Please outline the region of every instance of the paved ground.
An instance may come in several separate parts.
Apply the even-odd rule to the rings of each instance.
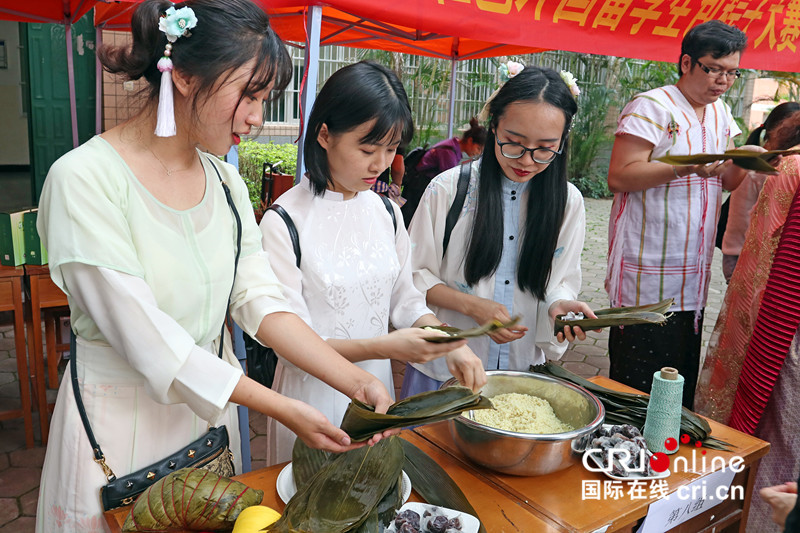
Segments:
[[[0,421],[0,533],[27,533],[33,531],[39,481],[45,448],[38,446],[29,450],[25,449],[22,420]],[[586,301],[594,308],[607,307],[608,303],[603,284],[606,269],[607,223],[611,204],[610,200],[586,200],[587,222],[586,242],[582,258],[583,288],[580,298]],[[590,332],[586,340],[572,346],[562,360],[564,367],[583,376],[608,375],[607,334],[605,330],[601,333]],[[18,405],[19,392],[16,371],[13,333],[9,313],[0,313],[0,397],[0,411]],[[721,273],[720,256],[716,254],[712,270],[713,274],[705,320],[704,348],[717,317],[725,288]],[[264,467],[265,447],[265,419],[262,415],[251,416],[251,447],[253,468]]]

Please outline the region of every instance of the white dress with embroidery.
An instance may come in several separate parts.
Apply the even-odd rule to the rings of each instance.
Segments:
[[[409,238],[402,222],[402,215],[395,204],[391,203],[397,223],[396,232],[389,213],[379,196],[372,191],[360,192],[352,199],[344,200],[340,193],[328,191],[321,197],[312,195],[308,178],[304,177],[300,183],[275,201],[288,212],[298,230],[302,261],[298,270],[286,223],[275,213],[268,210],[261,223],[264,249],[270,254],[270,261],[294,310],[323,338],[350,339],[367,339],[387,334],[390,320],[395,328],[411,327],[421,316],[430,313],[422,294],[414,287],[411,271]],[[277,392],[310,404],[325,414],[334,425],[339,425],[350,400],[341,393],[280,357],[273,387]],[[295,434],[272,420],[268,420],[268,465],[290,460]],[[394,390],[390,360],[367,360],[356,364],[380,379],[390,392]]]

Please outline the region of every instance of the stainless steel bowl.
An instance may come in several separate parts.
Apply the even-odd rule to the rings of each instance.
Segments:
[[[513,392],[537,396],[547,400],[551,405],[556,415],[564,422],[579,429],[565,433],[549,434],[534,434],[513,432],[482,425],[471,418],[471,411],[449,421],[450,432],[457,447],[475,463],[501,473],[525,476],[543,475],[565,469],[579,460],[589,435],[603,423],[605,415],[604,405],[594,395],[582,387],[560,379],[539,374],[516,371],[487,371],[488,382],[481,393],[487,397]],[[457,384],[455,378],[443,383],[442,388]]]

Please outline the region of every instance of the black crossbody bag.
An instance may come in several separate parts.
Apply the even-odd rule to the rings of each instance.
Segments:
[[[94,461],[100,465],[106,475],[107,483],[99,490],[104,511],[112,510],[133,503],[139,494],[161,478],[179,469],[189,467],[206,469],[225,477],[235,476],[232,453],[229,448],[229,435],[225,426],[211,427],[198,439],[163,459],[140,470],[118,478],[106,463],[104,455],[94,436],[81,396],[78,382],[76,364],[76,339],[72,331],[70,353],[70,373],[73,391],[79,414],[93,450]],[[242,227],[241,220],[228,188],[214,162],[210,161],[224,190],[227,202],[233,214],[237,227],[237,241],[234,270],[234,282],[241,248]],[[223,323],[220,335],[219,358],[223,357],[224,333],[228,313]]]

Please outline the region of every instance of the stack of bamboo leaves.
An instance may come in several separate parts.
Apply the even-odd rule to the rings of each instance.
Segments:
[[[298,490],[288,503],[281,518],[268,527],[268,531],[283,533],[382,533],[403,504],[401,473],[405,470],[414,488],[428,503],[457,510],[477,516],[476,512],[461,490],[445,471],[420,449],[399,437],[392,436],[371,447],[367,446],[337,455],[309,448],[298,438],[293,451],[292,473]],[[485,527],[481,526],[481,533],[486,533]]]
[[[581,377],[551,362],[541,365],[531,366],[530,371],[545,374],[566,380],[582,387],[593,393],[604,405],[606,412],[606,422],[614,424],[630,424],[640,429],[644,427],[650,395],[638,394],[616,391],[603,387]],[[713,449],[727,451],[731,450],[730,443],[711,437],[711,429],[707,421],[702,417],[683,407],[681,417],[681,432],[690,435],[692,442],[701,441],[705,447]]]

